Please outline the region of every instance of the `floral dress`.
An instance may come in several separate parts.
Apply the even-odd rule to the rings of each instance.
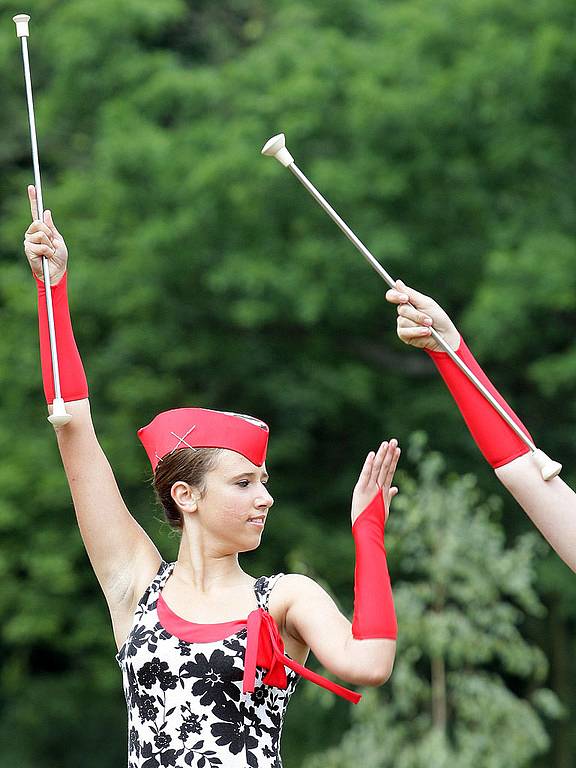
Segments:
[[[301,675],[353,701],[358,701],[359,696],[312,672],[285,655],[282,640],[275,623],[268,611],[269,594],[282,574],[260,577],[253,586],[259,608],[250,614],[245,622],[230,622],[239,630],[221,639],[204,642],[190,642],[172,634],[158,614],[164,604],[161,592],[176,563],[162,562],[158,573],[138,603],[131,631],[116,657],[122,671],[124,691],[128,710],[128,768],[192,767],[197,768],[282,768],[280,744],[283,721],[287,705]]]

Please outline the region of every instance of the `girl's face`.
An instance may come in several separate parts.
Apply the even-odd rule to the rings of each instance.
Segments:
[[[230,450],[224,450],[220,456],[216,468],[207,474],[205,493],[197,502],[197,511],[202,527],[218,541],[228,551],[240,552],[253,550],[259,546],[268,512],[274,501],[266,486],[268,479],[265,465],[258,467],[242,455]]]

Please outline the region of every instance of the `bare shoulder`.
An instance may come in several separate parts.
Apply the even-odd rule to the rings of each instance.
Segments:
[[[305,575],[296,573],[290,573],[282,576],[279,580],[275,589],[287,598],[291,597],[296,598],[300,595],[304,594],[309,595],[325,593],[325,590],[313,579]]]
[[[304,602],[308,603],[317,599],[321,599],[326,597],[327,593],[316,581],[306,575],[294,573],[290,573],[282,576],[272,590],[270,597],[270,608],[271,612],[281,614],[284,618],[289,611],[297,602]]]
[[[270,595],[269,606],[270,613],[275,617],[285,642],[287,654],[304,665],[308,655],[309,647],[300,634],[292,617],[296,604],[309,606],[318,594],[326,594],[322,588],[312,579],[304,575],[292,573],[283,575],[276,583]]]

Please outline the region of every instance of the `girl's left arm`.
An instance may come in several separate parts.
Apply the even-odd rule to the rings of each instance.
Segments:
[[[353,684],[378,686],[386,682],[391,674],[395,656],[397,628],[384,544],[384,529],[391,500],[398,491],[391,483],[400,454],[396,439],[382,444],[377,452],[368,454],[353,494],[351,519],[356,551],[354,615],[352,623],[343,615],[327,592],[310,578],[295,573],[282,579],[287,605],[285,620],[286,631],[298,641],[308,646],[325,668],[342,679]]]

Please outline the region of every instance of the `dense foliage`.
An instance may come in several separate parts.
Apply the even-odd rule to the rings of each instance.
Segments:
[[[419,428],[431,434],[453,473],[475,472],[485,492],[503,494],[470,440],[448,395],[425,356],[400,346],[382,284],[295,180],[258,149],[274,133],[285,131],[295,159],[392,273],[435,296],[465,332],[471,345],[542,445],[565,464],[564,478],[574,486],[576,349],[571,338],[576,306],[576,197],[573,192],[576,38],[570,0],[30,0],[30,45],[46,203],[69,243],[71,309],[91,388],[94,421],[130,508],[170,558],[178,546],[158,520],[148,485],[149,470],[134,431],[160,410],[190,403],[254,413],[272,424],[269,464],[276,504],[262,549],[244,560],[254,575],[279,569],[307,572],[328,585],[348,612],[351,608],[352,552],[347,503],[365,452],[388,434],[406,441]],[[24,187],[32,178],[19,47],[11,17],[18,9],[0,0],[0,763],[25,768],[122,765],[126,724],[107,611],[83,551],[50,426],[44,421],[35,330],[35,292],[21,253],[22,234],[29,220]],[[501,617],[502,627],[516,627],[519,668],[495,653],[484,657],[471,691],[457,657],[451,660],[453,695],[474,719],[487,697],[502,716],[492,727],[502,728],[534,686],[551,686],[569,713],[560,721],[542,720],[536,709],[522,709],[521,727],[531,730],[521,766],[552,744],[543,764],[569,768],[574,748],[576,580],[554,556],[526,555],[527,522],[507,498],[502,511],[482,509],[487,536],[499,543],[484,555],[486,571],[523,553],[524,585],[506,587],[505,568],[494,593],[514,599],[529,618]],[[429,738],[425,688],[431,675],[413,653],[433,654],[407,613],[432,570],[431,528],[409,526],[424,502],[407,479],[406,497],[415,508],[399,503],[393,566],[401,623],[408,627],[395,682],[373,698],[396,730],[406,728],[386,703],[402,684],[424,686],[408,703],[422,718],[413,738]],[[350,723],[350,709],[302,686],[287,720],[284,753],[289,768],[314,751],[337,744]],[[445,489],[447,523],[468,535],[449,495],[460,487],[471,517],[480,496],[453,481],[437,481]],[[448,571],[468,588],[470,604],[485,599],[483,580]],[[415,585],[408,575],[409,543],[428,560]],[[535,645],[551,660],[547,678]],[[434,520],[441,526],[441,501],[436,498]]]

